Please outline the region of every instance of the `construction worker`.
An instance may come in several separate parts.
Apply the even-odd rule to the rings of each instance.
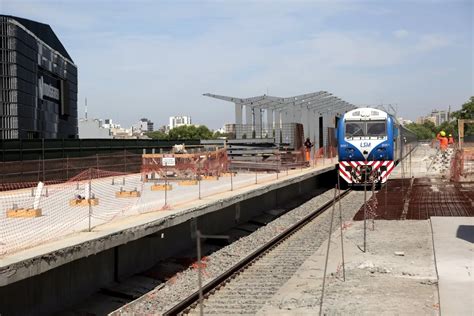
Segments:
[[[454,139],[451,133],[450,135],[449,133],[448,138],[448,145],[454,145]]]
[[[440,146],[441,151],[443,151],[443,152],[447,149],[448,145],[448,137],[447,139],[445,131],[441,131],[437,134],[436,138],[438,139]]]
[[[310,155],[311,149],[313,146],[313,145],[309,138],[307,138],[304,144],[305,148],[305,157],[306,161],[310,161]]]

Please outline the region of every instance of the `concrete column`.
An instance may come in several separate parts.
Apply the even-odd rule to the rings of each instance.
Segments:
[[[280,110],[276,110],[278,111],[275,111],[275,140],[277,144],[280,143],[281,143],[281,135],[282,113]]]
[[[308,116],[311,123],[310,122],[309,132],[309,136],[308,136],[315,145],[317,144],[317,131],[318,121],[318,117],[315,110],[310,110]]]
[[[300,113],[300,119],[303,125],[304,136],[305,140],[310,134],[309,129],[310,131],[310,124],[311,124],[309,116],[309,110],[306,108],[308,107],[302,107]]]
[[[262,110],[259,108],[254,108],[255,122],[255,137],[258,138],[262,138]]]
[[[253,119],[253,113],[252,109],[249,105],[245,105],[245,124],[242,125],[240,133],[241,135],[241,139],[245,134],[246,138],[250,138],[252,137],[252,133],[253,127],[252,129]]]
[[[242,124],[242,105],[240,104],[235,103],[235,124],[240,125]]]
[[[265,132],[268,136],[269,138],[273,137],[274,121],[273,117],[274,113],[275,112],[271,109],[266,109],[266,113],[267,117],[266,121]]]
[[[251,106],[247,105],[245,107],[246,116],[246,120],[245,124],[252,126],[253,122],[253,112]]]

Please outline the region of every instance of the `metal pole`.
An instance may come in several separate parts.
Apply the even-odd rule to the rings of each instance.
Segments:
[[[373,182],[372,187],[372,193],[371,200],[372,198],[373,207],[375,207],[375,201],[374,203],[375,197],[375,182]],[[375,227],[374,228],[375,222],[375,215],[374,211],[376,210],[373,210],[372,215],[373,216],[372,219],[372,231],[374,231]]]
[[[257,167],[255,170],[255,184],[257,184]],[[257,156],[255,156],[255,168],[257,165]]]
[[[281,157],[279,153],[278,154],[277,158],[278,156],[277,165],[276,176],[277,180],[279,178],[279,174],[281,165]]]
[[[69,159],[67,155],[66,160],[66,180],[70,179],[69,178],[69,161],[68,161]]]
[[[167,176],[166,165],[165,168],[165,202],[164,206],[166,207],[167,205],[167,189],[168,185]]]
[[[88,231],[91,232],[91,217],[92,213],[91,196],[91,185],[92,173],[92,169],[90,168],[89,186],[88,191],[88,200],[89,214]]]
[[[41,160],[42,162],[41,156],[38,156],[38,169],[37,178],[37,182],[40,182],[41,168]],[[23,167],[24,163],[25,162],[21,161],[22,169],[21,167],[22,172],[21,170],[21,176],[23,176],[23,172],[24,168]]]
[[[367,171],[368,170],[364,169],[364,233],[363,250],[364,254],[366,251],[366,228],[367,210],[367,187],[366,189],[367,183]]]
[[[42,140],[42,168],[43,182],[45,182],[45,163],[44,165],[45,156],[44,139],[43,137]]]
[[[201,177],[202,176],[198,175],[198,185],[199,195],[199,199],[201,199]]]
[[[385,216],[387,212],[387,199],[388,183],[389,183],[388,179],[386,179],[385,186],[385,204],[384,215],[384,219],[386,219],[386,216]]]
[[[339,216],[340,224],[341,244],[341,252],[342,258],[343,276],[343,280],[345,283],[345,264],[344,251],[343,232],[343,221],[342,214],[341,197],[340,182],[340,178],[338,174],[338,186],[337,184],[338,192],[338,198]]]
[[[334,192],[333,206],[332,208],[330,224],[329,231],[329,235],[328,239],[326,255],[325,262],[323,278],[322,291],[321,290],[320,306],[319,315],[322,315],[323,299],[324,298],[325,284],[326,275],[328,262],[329,253],[331,240],[332,230],[334,215],[336,199],[336,195],[337,187],[336,185]]]
[[[126,149],[124,149],[124,173],[128,172],[127,171],[127,162]]]
[[[412,157],[411,152],[412,152],[410,149],[409,158],[409,163],[410,172],[409,174],[411,179],[412,175]]]
[[[201,267],[201,234],[199,230],[197,230],[196,234],[197,246],[198,274],[198,279],[199,297],[200,315],[202,316],[203,314],[203,298],[202,283],[202,279],[201,272],[202,274]]]

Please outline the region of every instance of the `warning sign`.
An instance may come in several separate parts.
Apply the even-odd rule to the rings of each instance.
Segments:
[[[174,166],[176,165],[175,158],[175,157],[170,156],[168,157],[163,157],[162,160],[162,165],[165,166]]]

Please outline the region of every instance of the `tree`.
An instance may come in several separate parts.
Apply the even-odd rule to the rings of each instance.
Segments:
[[[453,112],[452,116],[458,119],[474,119],[474,96],[471,96],[469,100],[463,104],[461,110]],[[467,124],[465,127],[465,136],[472,135],[474,135],[474,124]],[[457,123],[455,127],[456,129],[457,132]]]
[[[233,134],[231,133],[222,133],[218,131],[215,131],[212,138],[215,139],[224,138],[229,139],[233,138]]]
[[[435,136],[433,130],[429,127],[431,127],[428,123],[428,126],[424,124],[411,123],[405,126],[417,135],[417,139],[422,140],[427,140],[431,139]],[[433,126],[434,128],[434,123]]]
[[[206,126],[202,125],[198,127],[191,125],[185,125],[183,126],[176,127],[170,130],[168,135],[168,139],[172,140],[199,139],[212,139],[212,133]]]
[[[145,133],[145,135],[153,139],[163,140],[167,140],[168,139],[168,135],[165,133],[161,131],[152,131],[154,132],[149,132]]]

